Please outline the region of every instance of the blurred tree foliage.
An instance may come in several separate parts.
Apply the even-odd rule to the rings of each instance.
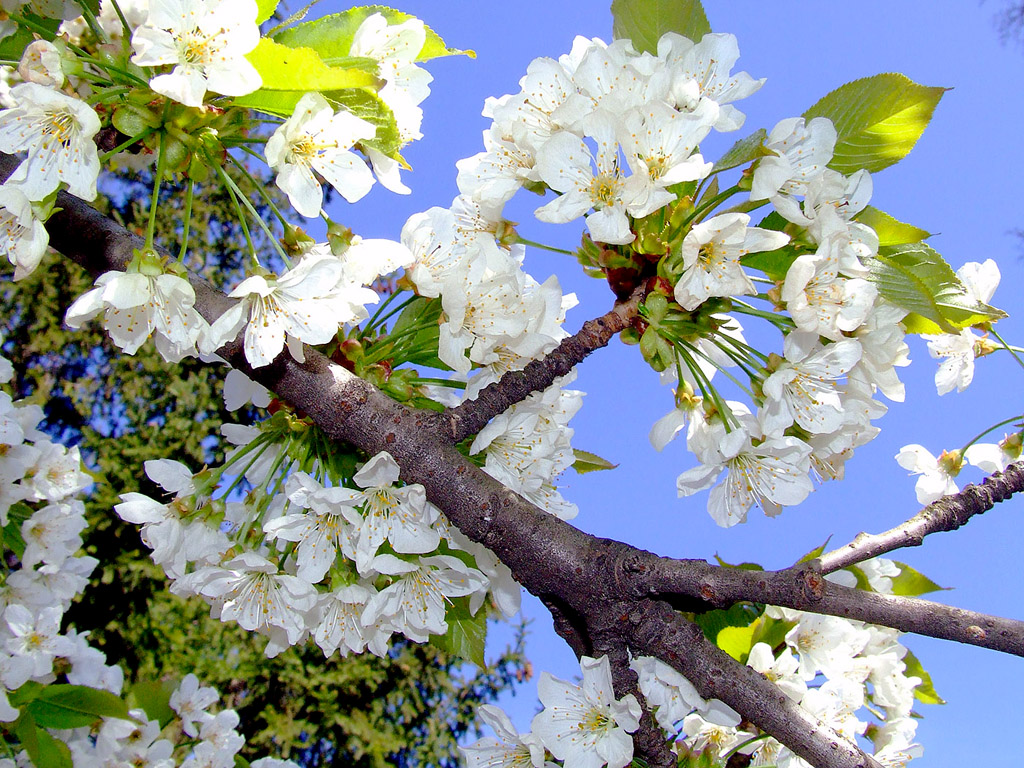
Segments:
[[[482,671],[427,646],[398,641],[384,660],[371,655],[325,658],[312,642],[266,660],[261,639],[233,625],[210,619],[205,604],[184,601],[168,593],[161,572],[152,564],[135,526],[123,524],[111,510],[122,492],[136,490],[157,497],[161,491],[144,476],[143,462],[149,458],[170,457],[194,469],[222,459],[218,435],[222,422],[251,423],[257,412],[226,412],[220,395],[224,369],[191,360],[168,366],[149,342],[131,357],[113,348],[98,322],[74,333],[63,326],[63,313],[72,301],[91,287],[91,280],[77,265],[51,254],[33,275],[18,283],[11,282],[9,268],[0,284],[3,349],[20,373],[14,385],[19,393],[45,408],[44,428],[58,440],[79,446],[97,481],[87,505],[91,525],[86,542],[87,551],[100,560],[88,591],[66,616],[79,631],[91,630],[93,643],[126,669],[126,683],[180,678],[192,671],[221,692],[226,705],[238,709],[249,760],[264,753],[292,758],[307,766],[455,766],[457,738],[475,727],[475,709],[530,675],[521,639]],[[232,216],[233,202],[218,188],[198,188],[193,205],[191,247],[205,252],[207,279],[235,282],[247,253],[245,238]],[[127,173],[109,188],[97,205],[140,234],[146,225],[146,177]],[[183,190],[165,187],[158,220],[157,241],[178,241],[184,215]],[[249,180],[237,178],[258,208],[262,205]],[[251,232],[257,247],[268,253],[260,232]],[[270,179],[255,180],[272,188]]]

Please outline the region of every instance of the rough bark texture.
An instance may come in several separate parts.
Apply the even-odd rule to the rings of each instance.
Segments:
[[[371,454],[387,450],[399,464],[404,482],[423,484],[426,494],[467,537],[492,549],[519,582],[552,609],[556,628],[577,654],[609,655],[618,696],[636,692],[636,676],[628,669],[628,654],[657,656],[689,678],[704,697],[719,699],[819,768],[877,768],[878,762],[809,717],[765,678],[715,647],[676,610],[704,611],[741,601],[764,602],[854,618],[1019,653],[1024,633],[1021,624],[950,609],[941,617],[934,604],[906,599],[880,600],[878,595],[839,588],[826,582],[816,566],[771,573],[719,568],[698,560],[668,560],[621,543],[590,536],[533,506],[465,460],[453,442],[479,428],[500,409],[523,398],[608,341],[619,323],[627,323],[639,297],[634,295],[561,346],[561,361],[541,364],[489,387],[477,406],[454,409],[445,414],[412,410],[395,402],[369,384],[310,349],[302,365],[284,354],[268,366],[254,370],[245,361],[240,338],[222,347],[220,355],[308,416],[334,439],[355,445]],[[96,274],[124,267],[141,241],[75,198],[62,194],[58,204],[64,209],[47,223],[52,246]],[[655,766],[674,766],[674,758],[647,712],[634,741],[639,755]],[[197,309],[211,322],[231,303],[200,280],[194,280]],[[0,178],[6,178],[16,163],[2,155]],[[998,636],[998,642],[978,642],[978,628],[984,636]],[[947,635],[933,626],[948,623]]]

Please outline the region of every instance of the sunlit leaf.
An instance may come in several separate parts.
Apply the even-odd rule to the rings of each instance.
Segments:
[[[325,63],[314,49],[287,46],[263,37],[257,47],[245,56],[261,75],[263,82],[261,90],[310,91],[322,92],[353,88],[376,87],[381,83],[374,74],[355,68],[332,67]]]
[[[871,206],[868,206],[855,217],[857,221],[870,227],[878,234],[880,247],[917,243],[931,236],[929,232],[909,224],[900,221],[880,210]]]
[[[750,135],[737,141],[713,166],[713,173],[726,170],[752,162],[760,157],[770,154],[764,147],[764,142],[767,137],[767,132],[763,128]]]
[[[356,31],[366,18],[376,13],[381,13],[392,27],[416,17],[384,6],[374,5],[354,8],[291,27],[275,35],[274,39],[283,45],[297,47],[308,47],[318,52],[326,63],[332,64],[349,56]],[[448,47],[437,33],[426,26],[426,42],[415,60],[424,61],[443,56],[464,55],[475,57],[475,53],[470,50],[465,51]]]
[[[902,660],[906,666],[905,675],[909,677],[921,677],[922,683],[914,689],[914,697],[919,701],[925,704],[941,705],[947,703],[936,692],[931,676],[923,667],[915,655],[908,650]]]
[[[667,32],[675,32],[696,42],[712,31],[700,0],[613,0],[611,9],[613,17],[613,37],[617,39],[630,39],[637,50],[656,53],[658,41]]]
[[[894,595],[905,596],[916,596],[945,589],[913,568],[901,562],[895,562],[900,569],[900,574],[893,578],[892,591]]]
[[[922,332],[939,332],[956,333],[961,329],[977,323],[996,320],[1006,316],[1004,312],[975,300],[940,254],[923,242],[882,248],[876,257],[864,260],[869,272],[868,279],[874,283],[883,297],[905,310],[915,313],[931,324]]]
[[[844,85],[825,96],[804,113],[804,118],[826,117],[832,120],[838,135],[834,156],[828,167],[848,175],[862,168],[875,173],[897,162],[909,153],[927,126],[945,88],[923,86],[900,74],[886,73],[853,81]]]
[[[573,450],[575,460],[572,466],[578,474],[584,474],[595,471],[610,470],[619,466],[593,453],[577,449]]]

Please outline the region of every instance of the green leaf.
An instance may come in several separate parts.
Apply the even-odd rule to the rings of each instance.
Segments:
[[[19,560],[23,557],[26,544],[21,531],[22,524],[33,514],[33,510],[23,502],[17,502],[11,506],[8,512],[8,523],[3,529],[4,546],[12,552]]]
[[[25,48],[36,39],[35,34],[25,27],[19,25],[14,33],[0,40],[0,58],[17,61],[22,58]],[[61,19],[50,19],[26,12],[23,16],[35,25],[45,28],[51,34],[39,36],[51,41],[56,37],[57,29],[61,23]]]
[[[128,696],[129,701],[133,708],[138,707],[143,709],[149,719],[158,721],[162,729],[176,716],[169,704],[171,695],[179,685],[179,681],[171,679],[158,681],[140,681],[131,686]]]
[[[575,460],[572,466],[575,471],[580,474],[596,471],[610,470],[619,466],[593,453],[577,449],[573,449]]]
[[[819,557],[824,552],[829,540],[828,538],[824,543],[807,553],[797,561],[797,564],[809,562]]]
[[[715,559],[720,566],[730,568],[753,571],[761,571],[765,569],[759,564],[748,562],[737,564],[731,564],[725,561],[719,556],[716,553]]]
[[[611,8],[613,16],[613,37],[617,39],[630,39],[638,51],[656,54],[658,42],[666,32],[675,32],[696,42],[712,31],[700,0],[613,0]]]
[[[58,741],[45,730],[36,723],[30,714],[23,712],[16,722],[14,728],[15,733],[21,744],[28,754],[33,765],[48,768],[73,768],[71,754],[66,744]]]
[[[706,637],[715,643],[719,635],[726,627],[748,627],[760,615],[760,611],[752,605],[746,604],[738,604],[726,609],[714,610],[695,616],[694,621],[703,631]]]
[[[784,643],[786,634],[795,626],[795,622],[788,622],[770,618],[763,613],[754,623],[755,630],[752,639],[751,648],[758,643],[763,642],[770,646],[773,650],[778,648]]]
[[[759,270],[773,280],[778,281],[784,280],[790,267],[800,254],[792,247],[787,245],[778,250],[751,253],[741,257],[741,263],[744,267]]]
[[[457,601],[449,608],[445,618],[448,625],[448,630],[445,635],[431,636],[430,642],[441,650],[470,662],[481,668],[486,666],[484,652],[486,637],[486,612],[481,609],[474,615],[470,615],[465,603]]]
[[[767,137],[767,131],[762,128],[745,138],[738,140],[713,166],[712,173],[723,171],[746,164],[771,153],[764,148],[764,142]]]
[[[723,650],[739,662],[746,663],[747,658],[754,643],[753,638],[756,628],[756,621],[747,626],[743,627],[732,626],[723,628],[719,633],[715,641],[718,647]]]
[[[378,87],[380,81],[372,74],[360,69],[328,66],[312,48],[290,47],[262,37],[256,48],[245,57],[257,69],[263,80],[261,90],[312,91],[321,92],[352,88]]]
[[[355,33],[364,20],[375,13],[382,14],[390,26],[403,23],[416,17],[387,7],[374,5],[354,8],[291,27],[275,35],[274,39],[281,44],[292,47],[308,47],[318,52],[325,62],[331,63],[349,56]],[[439,35],[425,25],[426,41],[415,61],[424,61],[439,57],[455,55],[467,55],[474,58],[476,53],[447,47]]]
[[[256,0],[258,10],[256,19],[256,23],[259,24],[271,18],[282,0]]]
[[[946,89],[920,85],[901,74],[887,73],[850,82],[829,93],[804,113],[804,118],[825,117],[831,119],[839,135],[830,167],[847,175],[863,168],[873,173],[894,164],[909,153],[928,124],[936,106]]]
[[[859,222],[871,227],[878,234],[880,247],[910,244],[919,242],[930,237],[932,233],[898,220],[886,213],[871,206],[868,206],[854,218]]]
[[[946,589],[940,586],[913,568],[901,562],[895,562],[901,571],[899,575],[893,578],[893,594],[900,596],[916,596]]]
[[[19,708],[37,698],[45,686],[39,683],[32,681],[28,681],[14,691],[8,694],[9,703],[14,707]]]
[[[845,570],[855,576],[856,581],[855,588],[864,591],[874,592],[875,590],[871,587],[869,579],[862,569],[856,566],[851,566],[843,570]]]
[[[79,685],[48,685],[28,706],[28,710],[39,725],[48,728],[74,728],[88,726],[104,717],[128,719],[128,707],[122,699],[110,692]]]
[[[905,675],[920,678],[923,682],[914,689],[914,697],[922,703],[939,705],[947,703],[936,693],[931,676],[923,667],[915,655],[908,650],[902,660],[906,666]]]
[[[975,300],[940,254],[924,243],[881,248],[877,256],[864,260],[869,272],[868,279],[875,284],[882,296],[903,309],[917,314],[928,323],[918,325],[914,332],[938,332],[957,333],[960,329],[979,323],[997,320],[1006,316],[1004,312]]]

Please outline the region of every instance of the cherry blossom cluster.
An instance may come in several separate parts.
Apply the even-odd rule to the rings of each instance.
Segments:
[[[840,618],[770,607],[755,620],[753,637],[778,638],[754,642],[743,654],[746,664],[769,679],[813,717],[850,740],[867,735],[874,745],[874,756],[884,767],[901,768],[924,751],[914,740],[917,724],[913,710],[914,692],[923,680],[907,670],[908,650],[899,643],[900,632]],[[537,691],[544,708],[533,720],[531,733],[519,734],[505,713],[493,706],[480,707],[481,717],[495,734],[462,749],[468,768],[515,768],[523,766],[549,768],[552,758],[568,768],[622,768],[632,760],[632,743],[627,734],[638,728],[640,711],[633,696],[614,699],[607,657],[599,660],[582,657],[582,685],[574,685],[542,673]],[[662,661],[649,657],[636,657],[630,664],[638,676],[640,689],[657,722],[680,754],[706,754],[713,765],[723,765],[735,753],[749,756],[753,765],[773,765],[782,768],[806,768],[809,764],[769,736],[760,732],[721,701],[702,699],[690,681]],[[900,576],[900,565],[879,557],[827,577],[848,587],[863,579],[872,591],[891,595],[894,577]]]
[[[98,560],[82,553],[82,532],[88,527],[81,495],[93,482],[84,470],[77,446],[70,449],[51,441],[38,428],[44,414],[39,406],[13,400],[6,391],[0,391],[0,521],[7,549],[0,585],[0,722],[11,724],[21,714],[9,699],[32,701],[24,693],[28,686],[46,686],[57,681],[122,695],[125,675],[120,667],[108,665],[104,654],[89,644],[88,632],[61,631],[62,618],[74,598],[83,591]],[[168,724],[151,719],[142,709],[131,710],[128,717],[97,717],[98,725],[57,731],[59,739],[68,747],[76,766],[96,767],[117,764],[176,766],[231,766],[245,741],[236,730],[240,720],[235,710],[207,711],[221,698],[213,687],[201,687],[195,675],[188,674],[170,696],[169,705],[176,715]],[[292,762],[263,759],[252,764],[264,768],[295,768]],[[14,374],[10,362],[0,357],[0,383],[7,383]],[[2,766],[24,765],[24,752],[16,760],[0,759]]]
[[[294,456],[308,451],[309,441],[284,439],[282,435],[310,429],[282,412],[259,426],[223,425],[224,438],[235,445],[223,464],[195,475],[182,464],[164,458],[145,462],[145,473],[168,494],[162,501],[137,493],[125,493],[115,510],[125,520],[142,526],[142,540],[153,549],[152,557],[173,581],[172,591],[180,595],[199,595],[212,605],[213,615],[269,637],[266,653],[272,656],[287,647],[313,639],[327,656],[365,650],[384,656],[390,636],[397,632],[419,643],[447,632],[452,611],[465,620],[479,612],[488,598],[503,615],[512,616],[519,610],[520,590],[505,566],[487,549],[466,539],[424,495],[422,486],[401,484],[395,459],[383,452],[369,459],[349,477],[336,474],[321,457],[303,463]],[[270,397],[238,374],[230,383],[229,400],[234,406],[253,395],[256,403],[268,404]],[[244,482],[250,489],[244,496],[233,491]],[[236,386],[251,390],[243,396]]]
[[[102,162],[155,165],[155,204],[161,184],[175,174],[189,185],[214,169],[253,226],[267,228],[221,165],[225,161],[247,175],[236,146],[258,157],[249,145],[265,144],[265,159],[296,211],[307,217],[321,216],[324,179],[351,203],[365,196],[378,177],[391,191],[409,193],[399,177],[399,162],[373,146],[379,127],[313,91],[304,95],[270,135],[252,134],[229,98],[249,95],[261,87],[262,77],[247,57],[261,41],[255,0],[175,0],[150,4],[147,0],[104,0],[99,16],[73,2],[33,4],[30,11],[66,20],[57,38],[37,40],[27,47],[16,71],[4,67],[4,109],[0,111],[0,150],[25,157],[0,191],[0,250],[15,267],[15,280],[35,270],[49,242],[44,223],[53,211],[56,193],[63,188],[84,200],[94,200]],[[156,254],[152,235],[153,204],[145,246],[122,273],[108,272],[70,308],[67,321],[74,328],[99,314],[116,344],[130,354],[152,336],[167,361],[215,349],[248,324],[246,350],[253,365],[266,365],[287,344],[300,360],[302,343],[323,344],[344,324],[366,317],[364,305],[377,300],[364,286],[377,277],[359,264],[364,283],[316,248],[294,266],[280,249],[286,268],[276,275],[252,252],[254,268],[231,295],[244,300],[212,330],[194,309],[195,296],[186,279],[187,240],[177,263]],[[348,56],[374,63],[382,86],[377,95],[393,117],[399,145],[420,138],[421,102],[429,93],[430,74],[415,64],[428,36],[423,22],[412,18],[395,24],[376,11],[367,15],[354,31]],[[124,140],[101,157],[97,148],[100,130]],[[404,265],[392,246],[384,273]]]
[[[760,620],[766,630],[781,623],[785,641],[774,646],[759,641],[750,648],[745,663],[775,683],[791,699],[819,721],[851,741],[866,736],[874,745],[874,757],[884,766],[900,768],[924,751],[914,740],[918,721],[913,710],[916,689],[923,680],[907,670],[908,650],[899,643],[901,632],[842,618],[769,607]],[[707,750],[719,760],[735,752],[751,755],[755,764],[794,768],[806,768],[810,765],[772,738],[760,733],[719,702],[703,702],[687,680],[658,660],[645,658],[634,661],[642,690],[650,703],[663,702],[656,711],[657,720],[667,733],[680,736],[689,751]],[[827,579],[851,588],[865,580],[870,591],[892,595],[893,578],[900,576],[901,566],[881,557],[858,564],[855,568],[830,574]]]
[[[764,139],[759,152],[735,187],[718,194],[718,170],[701,156],[698,144],[711,132],[740,128],[744,115],[731,103],[755,92],[763,82],[731,71],[739,53],[733,36],[709,34],[696,44],[670,32],[659,43],[657,55],[636,53],[628,39],[607,44],[578,37],[569,55],[532,61],[517,93],[488,101],[485,112],[494,122],[484,136],[486,151],[458,163],[460,196],[450,210],[434,209],[409,221],[402,237],[416,258],[409,277],[422,295],[440,295],[445,309],[438,356],[458,371],[475,364],[508,368],[500,353],[511,346],[516,357],[531,357],[559,338],[550,331],[538,337],[522,330],[530,318],[557,317],[555,300],[549,299],[547,314],[530,313],[526,305],[533,294],[489,267],[503,240],[522,241],[501,218],[501,209],[519,188],[554,191],[557,197],[535,211],[540,221],[567,222],[585,214],[589,237],[599,254],[593,265],[633,272],[637,282],[648,282],[639,329],[643,355],[668,380],[677,382],[676,409],[654,427],[651,440],[659,450],[688,423],[687,444],[702,464],[678,478],[680,496],[717,485],[709,499],[709,511],[721,526],[741,522],[755,502],[771,515],[804,499],[813,488],[812,479],[841,478],[846,459],[879,431],[870,422],[886,410],[873,396],[878,391],[897,401],[904,395],[894,367],[907,364],[900,310],[882,301],[862,261],[877,252],[878,238],[871,228],[854,220],[871,196],[871,178],[865,170],[848,178],[827,168],[837,137],[830,120],[783,119]],[[751,254],[775,251],[787,246],[793,255],[783,277],[760,293],[740,260]],[[728,309],[769,320],[784,333],[783,354],[765,355],[746,344],[739,320]],[[748,212],[712,213],[720,204],[749,191],[746,210],[770,203],[782,218],[772,229],[752,226]],[[710,380],[715,371],[738,368],[756,408],[723,398]],[[767,312],[739,299],[750,294],[769,304]],[[480,230],[488,254],[479,254]]]

